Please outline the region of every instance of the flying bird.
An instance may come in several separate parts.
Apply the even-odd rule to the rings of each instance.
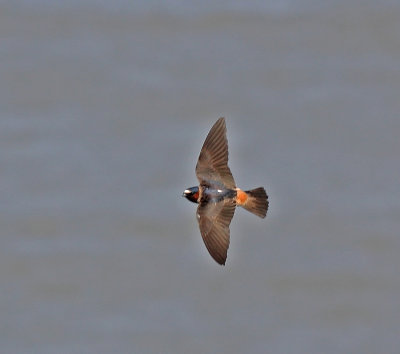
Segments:
[[[225,119],[221,116],[213,126],[208,134],[201,150],[195,170],[200,185],[186,189],[182,194],[190,201],[198,204],[196,215],[202,237],[206,247],[213,259],[221,265],[225,265],[230,239],[230,233],[229,226],[234,214],[236,206],[240,206],[252,213],[262,218],[266,217],[269,204],[268,197],[264,188],[262,187],[244,191],[236,187],[236,185],[228,164],[228,144],[226,134],[226,128]]]

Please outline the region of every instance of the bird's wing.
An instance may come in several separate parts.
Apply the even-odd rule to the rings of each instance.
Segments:
[[[236,188],[234,179],[230,170],[227,164],[228,162],[228,144],[226,136],[226,128],[225,119],[221,116],[211,129],[207,136],[200,153],[196,168],[196,175],[201,185],[205,182],[222,183],[227,188],[232,189]]]
[[[229,247],[230,237],[229,225],[234,214],[236,204],[234,199],[226,199],[218,202],[211,201],[206,203],[200,203],[197,210],[197,218],[201,234],[204,242],[210,254],[217,263],[224,265],[227,257],[227,251]]]

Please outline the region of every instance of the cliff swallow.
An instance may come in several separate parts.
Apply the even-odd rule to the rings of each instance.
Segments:
[[[225,120],[222,116],[213,126],[208,134],[201,150],[195,170],[198,179],[200,183],[199,186],[192,187],[185,190],[183,194],[189,201],[199,204],[196,215],[202,237],[206,247],[213,259],[221,265],[225,265],[230,239],[230,233],[229,226],[234,214],[237,205],[262,218],[266,216],[269,203],[265,189],[261,187],[250,190],[244,191],[236,187],[234,179],[228,165],[228,145],[226,135],[226,127]]]

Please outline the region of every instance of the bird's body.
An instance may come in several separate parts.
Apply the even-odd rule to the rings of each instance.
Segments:
[[[197,186],[186,189],[183,194],[188,200],[199,204],[196,215],[204,242],[210,254],[218,264],[224,265],[226,260],[229,243],[229,225],[234,214],[236,206],[241,206],[247,210],[262,218],[266,216],[269,203],[267,194],[262,186],[252,190],[244,191],[236,187],[235,181],[227,164],[228,160],[228,147],[226,135],[226,127],[224,118],[220,118],[211,129],[202,147],[196,168],[196,174],[200,184]]]

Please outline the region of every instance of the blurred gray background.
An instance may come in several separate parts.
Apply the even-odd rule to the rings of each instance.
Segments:
[[[34,1],[2,1],[0,5],[0,314],[0,348],[3,353],[399,353],[400,341],[400,117],[400,5],[399,1],[316,0],[191,2],[176,1]],[[265,185],[270,198],[270,211],[265,221],[238,209],[231,225],[231,243],[226,267],[219,267],[209,256],[199,234],[194,206],[180,196],[184,189],[197,184],[194,169],[200,148],[211,126],[221,116],[226,116],[230,151],[230,166],[238,185],[244,189]]]

